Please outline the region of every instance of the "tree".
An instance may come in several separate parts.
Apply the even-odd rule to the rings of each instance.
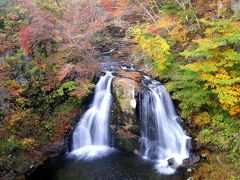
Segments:
[[[240,112],[240,84],[240,73],[239,69],[240,63],[240,54],[235,47],[236,47],[239,42],[240,38],[240,22],[233,20],[227,20],[223,19],[212,22],[208,21],[203,21],[203,23],[209,26],[205,32],[205,38],[193,41],[198,44],[198,48],[191,50],[187,50],[181,54],[184,56],[189,57],[198,58],[198,61],[192,64],[187,65],[186,67],[191,70],[197,72],[205,83],[205,87],[211,89],[213,93],[217,95],[222,108],[229,111],[231,115],[238,115]]]

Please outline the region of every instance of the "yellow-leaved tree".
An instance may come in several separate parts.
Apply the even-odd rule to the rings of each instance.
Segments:
[[[205,87],[211,89],[213,93],[217,95],[219,102],[224,110],[230,111],[230,114],[234,116],[240,113],[240,58],[239,44],[240,40],[240,22],[230,19],[232,20],[219,20],[210,22],[205,20],[201,21],[208,26],[205,32],[205,37],[201,39],[193,40],[197,45],[196,49],[191,50],[187,50],[182,53],[183,56],[188,57],[196,58],[198,60],[193,63],[186,66],[187,69],[197,72],[205,83]]]

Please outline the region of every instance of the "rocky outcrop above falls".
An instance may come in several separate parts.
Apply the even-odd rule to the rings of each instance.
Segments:
[[[127,71],[119,70],[116,71],[116,75],[113,79],[112,83],[114,100],[112,110],[112,120],[111,125],[113,141],[113,145],[121,150],[131,152],[136,152],[139,150],[140,142],[139,144],[140,132],[139,123],[136,111],[137,111],[137,103],[136,98],[141,88],[140,83],[142,76],[139,72]]]

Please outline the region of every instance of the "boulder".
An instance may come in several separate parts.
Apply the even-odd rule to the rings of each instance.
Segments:
[[[64,140],[66,141],[60,141],[53,144],[50,144],[44,145],[39,149],[41,149],[41,153],[42,151],[48,158],[52,158],[58,156],[67,152],[68,148],[68,140]]]
[[[113,94],[114,98],[113,109],[113,120],[117,125],[117,127],[131,126],[137,124],[136,107],[136,100],[135,98],[139,91],[139,84],[135,81],[131,79],[127,78],[115,77],[113,80]]]
[[[123,71],[125,70],[118,69],[116,72],[116,74],[118,77],[130,79],[136,82],[138,86],[138,90],[140,85],[141,84],[139,84],[142,78],[142,74],[140,72],[134,71],[129,71],[131,70],[127,71]]]
[[[174,167],[175,163],[176,163],[174,158],[171,158],[167,160],[168,164],[170,167]]]
[[[122,130],[119,130],[115,133],[114,144],[119,149],[123,151],[130,152],[135,152],[139,150],[140,146],[139,141],[139,137],[136,135],[130,132]]]
[[[137,102],[136,98],[140,90],[140,86],[141,74],[137,72],[124,71],[118,70],[116,73],[116,77],[113,78],[112,86],[114,99],[112,110],[112,116],[111,129],[113,141],[112,139],[112,145],[124,151],[133,152],[138,152],[140,145],[139,137],[140,139],[140,132],[139,123],[137,115]]]
[[[16,173],[12,170],[5,175],[6,176],[0,177],[0,180],[16,180],[16,179],[17,176],[18,178],[17,179],[21,179],[19,180],[23,179],[22,180],[24,179],[24,176],[18,176],[17,173]]]
[[[182,166],[186,167],[190,167],[197,163],[199,163],[201,159],[199,155],[197,154],[192,153],[189,158],[183,160]]]

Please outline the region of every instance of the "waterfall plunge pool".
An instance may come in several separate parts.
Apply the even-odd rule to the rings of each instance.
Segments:
[[[187,172],[185,168],[181,168],[177,169],[175,173],[171,175],[161,175],[156,169],[155,162],[148,160],[146,160],[139,156],[132,153],[122,152],[117,150],[109,154],[96,159],[88,160],[73,158],[69,158],[69,156],[65,155],[56,158],[50,159],[42,166],[25,179],[30,180],[147,180],[145,179],[154,180],[182,180],[187,178]]]

